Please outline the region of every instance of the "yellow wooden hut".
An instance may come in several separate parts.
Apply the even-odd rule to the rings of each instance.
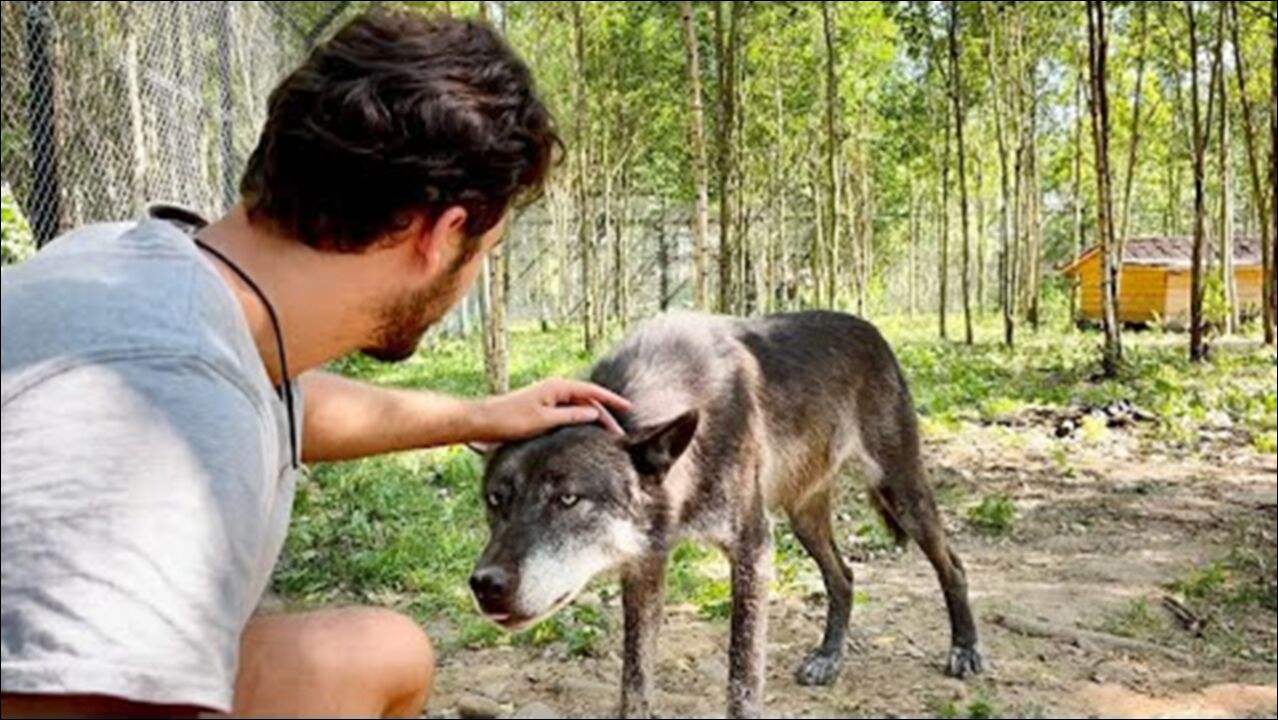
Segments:
[[[1190,238],[1151,237],[1129,241],[1121,270],[1120,322],[1134,324],[1161,322],[1172,327],[1186,327],[1190,319],[1192,254],[1193,242]],[[1259,239],[1239,237],[1235,242],[1235,269],[1239,306],[1244,316],[1258,315],[1263,307],[1263,270]],[[1102,288],[1102,259],[1099,247],[1093,247],[1082,254],[1062,271],[1078,281],[1080,289],[1079,321],[1100,323],[1103,317]],[[1214,263],[1218,258],[1218,250],[1213,253],[1206,261]]]

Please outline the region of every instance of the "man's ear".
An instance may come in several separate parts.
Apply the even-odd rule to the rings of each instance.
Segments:
[[[422,252],[429,254],[435,264],[433,269],[456,267],[459,257],[464,257],[471,242],[466,233],[467,211],[458,205],[447,209],[426,226],[422,239]]]
[[[663,477],[687,449],[691,442],[699,425],[699,413],[694,408],[668,422],[639,430],[626,440],[628,452],[636,469],[644,477]]]

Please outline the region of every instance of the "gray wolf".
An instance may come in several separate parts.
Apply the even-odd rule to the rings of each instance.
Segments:
[[[871,501],[899,543],[914,539],[936,570],[948,609],[952,635],[947,671],[958,678],[983,671],[963,565],[949,544],[922,464],[916,415],[907,382],[889,344],[870,323],[835,312],[806,312],[752,320],[682,313],[657,319],[641,327],[594,367],[591,380],[632,400],[635,410],[618,418],[627,433],[621,438],[596,425],[566,428],[490,451],[483,480],[491,537],[470,581],[476,601],[486,616],[512,630],[530,626],[567,605],[595,576],[616,570],[622,578],[625,630],[621,713],[626,718],[650,718],[655,654],[669,553],[682,540],[706,541],[722,549],[731,562],[733,594],[727,711],[732,718],[762,717],[768,597],[773,552],[772,513],[783,514],[820,569],[829,599],[823,640],[796,672],[801,685],[828,685],[838,679],[853,598],[853,573],[842,557],[832,531],[831,514],[841,470],[850,465],[864,478]]]

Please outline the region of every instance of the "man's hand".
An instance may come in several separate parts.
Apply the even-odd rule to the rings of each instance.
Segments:
[[[476,442],[508,442],[526,439],[561,426],[600,422],[616,432],[616,422],[607,414],[611,411],[626,412],[632,408],[627,400],[604,388],[590,383],[563,379],[550,379],[514,392],[480,401],[476,409]]]

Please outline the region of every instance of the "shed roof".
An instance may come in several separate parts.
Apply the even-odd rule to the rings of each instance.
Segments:
[[[1127,244],[1123,260],[1124,266],[1162,267],[1170,269],[1188,269],[1192,266],[1193,238],[1156,236],[1132,239]],[[1235,237],[1234,254],[1236,267],[1261,266],[1261,241],[1256,237]],[[1100,247],[1094,246],[1080,255],[1063,270],[1067,273],[1074,273],[1085,262],[1100,252]],[[1215,246],[1209,250],[1208,262],[1212,262],[1217,255]]]

